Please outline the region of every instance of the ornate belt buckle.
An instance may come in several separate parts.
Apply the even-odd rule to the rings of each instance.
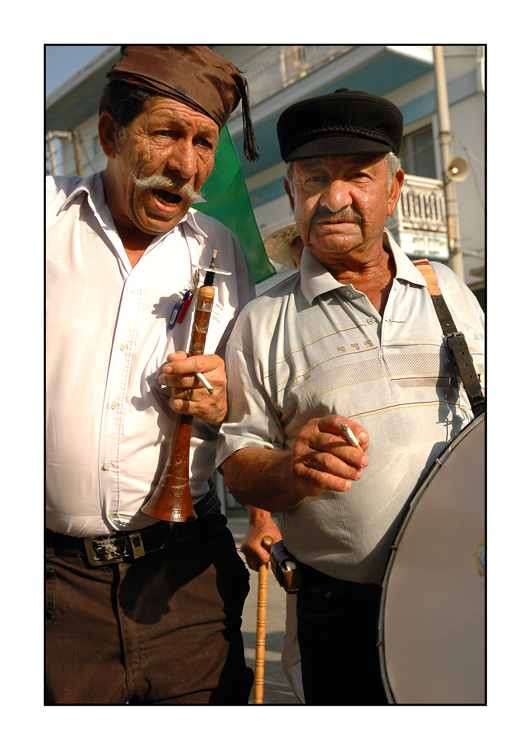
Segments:
[[[122,562],[127,558],[133,557],[135,559],[146,555],[140,531],[119,537],[114,534],[108,536],[98,537],[88,537],[84,539],[85,548],[90,565],[94,566],[98,566]]]
[[[124,546],[120,549],[116,542],[119,540],[112,535],[101,537],[88,537],[84,539],[84,543],[89,563],[93,566],[99,566],[114,563],[122,562],[124,558]]]

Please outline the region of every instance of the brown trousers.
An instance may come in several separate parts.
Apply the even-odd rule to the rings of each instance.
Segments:
[[[241,626],[243,604],[249,590],[249,575],[237,551],[230,531],[219,523],[220,514],[211,514],[191,524],[183,524],[182,529],[163,550],[153,552],[130,563],[118,563],[92,568],[80,557],[55,554],[53,549],[47,548],[46,573],[46,704],[198,704],[247,705],[252,681],[252,672],[245,664]]]

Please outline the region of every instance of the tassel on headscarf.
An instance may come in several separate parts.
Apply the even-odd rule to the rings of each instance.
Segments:
[[[243,122],[244,152],[248,161],[255,161],[259,159],[259,155],[252,122],[248,92],[248,85],[246,81],[241,90],[242,112]]]

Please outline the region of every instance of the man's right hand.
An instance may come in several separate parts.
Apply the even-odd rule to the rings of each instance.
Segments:
[[[365,452],[369,444],[369,437],[359,424],[338,415],[330,415],[312,419],[303,427],[294,444],[291,464],[291,478],[295,492],[305,497],[319,495],[323,490],[343,492],[350,488],[352,482],[361,479],[364,468],[369,464],[369,457]],[[340,426],[345,421],[356,436],[363,450],[359,450],[348,442]]]
[[[359,424],[340,415],[330,415],[310,420],[302,429],[292,450],[278,451],[260,447],[242,448],[231,455],[222,465],[222,471],[227,485],[235,499],[243,505],[249,506],[248,498],[253,498],[252,506],[271,512],[282,512],[294,507],[308,497],[314,497],[326,491],[344,492],[350,488],[353,481],[361,479],[364,469],[369,463],[369,457],[365,452],[369,445],[369,437]],[[362,450],[351,445],[341,429],[341,422],[346,423],[354,433],[361,445]]]

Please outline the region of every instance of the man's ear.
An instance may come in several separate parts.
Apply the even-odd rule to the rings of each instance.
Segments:
[[[284,188],[287,195],[288,196],[292,212],[294,209],[294,200],[289,182],[286,177],[285,179],[284,177]]]
[[[114,158],[116,154],[116,127],[114,119],[110,113],[105,110],[100,116],[98,123],[98,132],[101,146],[104,153],[108,158]]]
[[[405,175],[403,170],[399,169],[393,179],[389,196],[388,201],[387,215],[391,216],[398,202],[403,184]]]

